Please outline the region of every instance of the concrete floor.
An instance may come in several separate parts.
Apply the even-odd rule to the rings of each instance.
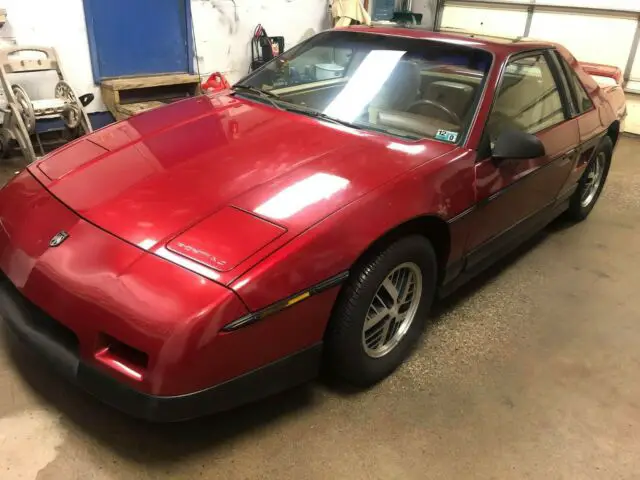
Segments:
[[[366,392],[348,393],[322,380],[241,409],[186,424],[149,425],[125,417],[62,382],[26,352],[0,339],[0,478],[7,479],[279,478],[524,479],[605,479],[640,478],[640,166],[640,140],[622,138],[606,188],[590,219],[574,227],[558,221],[507,260],[437,307],[432,324],[412,359],[387,381]]]

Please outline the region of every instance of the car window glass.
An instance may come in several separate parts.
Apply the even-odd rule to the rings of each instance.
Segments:
[[[509,63],[506,67],[500,88],[496,95],[494,106],[487,125],[490,139],[494,141],[501,132],[508,128],[514,128],[532,134],[566,120],[560,94],[548,64],[543,54],[541,53],[534,56],[520,58]]]
[[[306,83],[310,83],[318,80],[341,79],[345,76],[353,55],[352,49],[321,45],[312,48],[289,61],[289,71],[294,78],[281,77],[278,81],[274,82],[273,87],[285,87],[294,82],[298,85]]]
[[[592,109],[594,107],[591,99],[575,71],[569,64],[565,58],[558,52],[556,52],[556,56],[561,65],[566,77],[569,82],[575,108],[577,114],[581,114]]]
[[[358,128],[410,139],[432,138],[449,143],[458,143],[464,140],[476,110],[492,60],[490,53],[463,45],[451,45],[443,42],[348,31],[332,30],[318,35],[286,52],[247,77],[241,83],[269,92],[272,99],[285,109],[307,115],[320,115],[326,120],[332,120]]]
[[[585,89],[574,70],[567,65],[567,69],[570,73],[569,76],[571,80],[576,97],[577,105],[578,110],[579,108],[579,113],[583,113],[592,109],[593,108],[593,104],[590,98]]]

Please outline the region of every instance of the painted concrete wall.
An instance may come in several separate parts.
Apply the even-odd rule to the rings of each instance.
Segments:
[[[261,22],[270,36],[285,36],[286,50],[312,35],[330,27],[328,0],[191,0],[192,11],[199,68],[203,77],[217,70],[225,73],[230,81],[238,80],[248,72],[251,58],[250,39],[257,24]]]
[[[191,0],[199,69],[203,76],[214,71],[222,71],[234,82],[248,71],[250,60],[250,39],[256,24],[262,23],[270,35],[281,35],[286,38],[287,49],[312,34],[329,27],[328,0]],[[0,43],[34,44],[55,47],[69,81],[78,94],[93,92],[97,98],[89,107],[90,112],[107,110],[101,100],[99,89],[94,85],[92,73],[82,0],[0,0],[0,7],[7,9],[7,22],[0,30]],[[48,98],[53,96],[54,79],[50,76],[42,77],[34,74],[29,77],[21,77],[20,82],[34,98]]]

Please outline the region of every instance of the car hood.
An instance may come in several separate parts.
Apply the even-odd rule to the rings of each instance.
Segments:
[[[278,226],[279,231],[264,232],[267,240],[285,233],[296,234],[362,195],[418,164],[445,153],[455,147],[439,142],[405,143],[391,138],[320,121],[237,96],[224,95],[204,96],[176,103],[109,126],[64,147],[30,166],[30,170],[55,197],[89,221],[107,231],[146,250],[154,249],[223,209],[226,213],[210,223],[209,228],[234,230],[236,222],[245,235],[254,229],[227,209],[232,208]]]

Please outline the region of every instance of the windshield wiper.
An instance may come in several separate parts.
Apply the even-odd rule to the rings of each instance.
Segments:
[[[253,86],[245,84],[235,84],[233,89],[252,93],[266,100],[272,105],[280,110],[284,110],[293,111],[326,121],[332,123],[350,127],[356,129],[364,129],[361,126],[333,117],[321,112],[282,100],[279,96],[271,92],[263,90]],[[286,104],[283,106],[276,102],[276,99]]]
[[[268,101],[271,105],[280,110],[283,110],[283,107],[277,103],[275,99],[280,98],[276,94],[266,91],[250,85],[242,84],[237,84],[233,86],[233,90],[236,91],[240,90],[243,91],[250,92]]]
[[[331,123],[338,124],[352,128],[357,129],[363,129],[363,127],[341,119],[330,116],[322,112],[317,111],[302,107],[298,105],[293,106],[287,105],[287,110],[295,111],[295,112],[307,115],[311,117],[323,120]]]

